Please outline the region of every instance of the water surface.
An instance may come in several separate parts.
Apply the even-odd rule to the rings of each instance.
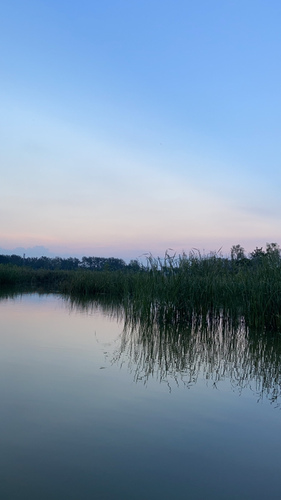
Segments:
[[[181,330],[126,323],[125,331],[122,311],[99,304],[77,306],[57,295],[35,293],[1,299],[0,304],[0,374],[1,426],[0,493],[2,499],[135,499],[249,499],[280,498],[281,439],[280,434],[280,336],[246,332],[242,324],[235,331],[219,322],[208,329],[199,326],[198,332],[191,327]]]

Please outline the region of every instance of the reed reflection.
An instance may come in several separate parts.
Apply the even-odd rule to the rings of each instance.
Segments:
[[[281,384],[280,363],[281,347],[280,339],[271,335],[251,332],[246,328],[242,318],[238,324],[226,319],[221,315],[215,317],[209,315],[205,318],[194,316],[188,325],[163,325],[156,323],[149,325],[143,323],[133,324],[127,321],[122,336],[119,358],[126,356],[135,367],[135,379],[147,381],[152,375],[161,381],[173,378],[178,384],[180,380],[189,386],[195,384],[200,376],[211,382],[217,387],[220,381],[228,379],[234,389],[241,393],[243,389],[248,388],[255,392],[259,401],[265,396],[272,402],[276,402],[280,396]]]
[[[67,307],[88,314],[100,311],[124,326],[118,345],[111,362],[129,367],[135,382],[147,383],[152,378],[171,387],[171,381],[191,388],[201,379],[217,388],[222,381],[229,381],[233,390],[240,394],[246,389],[253,392],[258,402],[267,399],[278,408],[281,403],[281,335],[272,333],[252,330],[246,325],[243,316],[239,315],[239,311],[231,312],[220,310],[194,312],[180,316],[170,307],[166,308],[158,304],[140,304],[132,301],[118,302],[103,298],[93,301],[88,301],[82,298],[63,296]],[[0,299],[17,296],[14,291],[5,290]]]
[[[223,310],[210,312],[202,311],[181,317],[171,314],[171,308],[165,309],[155,305],[144,308],[131,301],[124,304],[103,300],[92,302],[72,300],[71,307],[78,307],[88,311],[94,308],[100,310],[120,322],[124,322],[124,328],[120,338],[120,343],[112,362],[128,366],[136,382],[148,383],[150,378],[167,383],[171,388],[171,381],[190,387],[196,384],[202,378],[217,389],[222,381],[229,381],[232,389],[240,394],[246,389],[252,391],[259,402],[265,398],[279,408],[281,401],[281,373],[280,369],[281,353],[281,337],[277,334],[252,330],[246,325],[243,317]]]

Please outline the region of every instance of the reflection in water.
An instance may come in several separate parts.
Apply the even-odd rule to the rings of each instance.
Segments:
[[[128,366],[136,382],[142,381],[145,385],[150,378],[167,383],[170,388],[172,381],[190,387],[196,384],[199,379],[203,379],[218,389],[221,381],[229,381],[233,390],[241,394],[244,389],[250,389],[260,402],[265,397],[276,406],[280,407],[281,385],[281,373],[280,369],[281,353],[281,336],[252,330],[246,327],[243,317],[231,317],[221,312],[194,314],[183,321],[177,321],[176,317],[168,318],[165,312],[153,307],[138,309],[137,305],[131,302],[124,305],[104,298],[93,301],[86,301],[82,299],[64,297],[68,309],[84,311],[88,314],[100,311],[120,323],[125,324],[120,339],[119,348],[115,351],[112,362]],[[17,295],[14,291],[5,290],[0,296],[2,300]]]
[[[250,330],[245,324],[243,317],[229,317],[221,312],[187,316],[184,322],[173,319],[168,321],[164,311],[160,314],[151,307],[146,315],[143,308],[137,315],[136,304],[121,305],[109,301],[87,302],[72,300],[69,306],[86,310],[98,309],[120,322],[124,321],[124,328],[120,340],[120,345],[114,356],[113,361],[121,365],[128,364],[136,382],[141,381],[146,384],[151,377],[169,385],[172,380],[191,388],[201,378],[218,388],[219,382],[229,380],[232,389],[241,394],[244,389],[252,390],[259,402],[265,397],[276,406],[280,406],[281,384],[280,362],[281,358],[281,336],[273,334]]]
[[[132,324],[128,321],[123,332],[119,356],[120,361],[125,356],[130,359],[131,366],[135,373],[135,379],[147,381],[151,376],[156,377],[161,381],[168,381],[172,377],[177,383],[181,381],[188,386],[195,384],[200,376],[211,382],[217,387],[219,382],[228,379],[234,389],[241,393],[243,389],[247,388],[252,390],[260,401],[265,395],[272,402],[277,403],[281,390],[281,375],[280,371],[281,345],[280,339],[272,335],[249,331],[245,326],[242,319],[238,325],[234,325],[222,316],[213,317],[209,315],[203,323],[202,318],[194,317],[191,323],[186,327],[180,325],[176,328],[168,325],[160,326],[156,322],[152,325],[146,325],[142,323]]]
[[[88,303],[53,294],[40,296],[33,291],[27,295],[6,292],[0,305],[0,348],[1,447],[0,468],[2,472],[0,484],[0,498],[18,500],[46,500],[51,498],[92,499],[154,498],[164,500],[209,499],[223,500],[279,498],[280,476],[279,412],[274,410],[280,396],[280,381],[279,366],[281,337],[265,335],[248,330],[242,319],[234,321],[234,315],[202,313],[181,320],[158,307],[134,303],[118,304],[103,300]],[[275,404],[256,404],[256,399],[262,398]],[[237,391],[243,392],[243,397],[237,398]],[[249,389],[255,392],[252,398]]]

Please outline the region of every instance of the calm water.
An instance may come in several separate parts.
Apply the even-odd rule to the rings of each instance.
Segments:
[[[234,332],[220,322],[209,330],[177,332],[141,327],[124,329],[122,314],[112,311],[105,312],[103,306],[76,307],[57,295],[28,294],[0,300],[0,390],[1,412],[0,498],[5,500],[86,499],[179,499],[202,500],[280,499],[281,447],[280,375],[281,357],[280,335],[267,336],[246,332],[242,325]]]

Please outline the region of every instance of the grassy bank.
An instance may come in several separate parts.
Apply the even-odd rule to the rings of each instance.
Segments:
[[[20,285],[35,287],[42,286],[46,285],[47,286],[57,287],[62,285],[65,281],[69,279],[68,273],[63,271],[50,271],[42,269],[34,270],[29,268],[25,268],[16,266],[6,265],[0,264],[0,286],[22,286]]]

